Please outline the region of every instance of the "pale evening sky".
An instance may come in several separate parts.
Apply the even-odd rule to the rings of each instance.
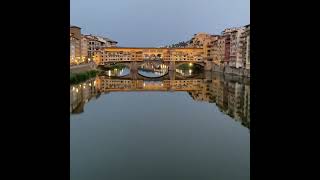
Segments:
[[[250,0],[70,0],[70,18],[71,25],[75,25],[82,28],[82,34],[91,34],[104,36],[117,41],[119,46],[154,47],[171,44],[176,42],[189,40],[196,32],[207,32],[213,34],[220,34],[223,29],[230,27],[235,27],[250,24]]]

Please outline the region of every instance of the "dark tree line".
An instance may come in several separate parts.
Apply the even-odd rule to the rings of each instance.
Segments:
[[[190,41],[183,41],[181,42],[180,42],[166,46],[165,47],[173,48],[180,47],[187,47],[190,43]]]

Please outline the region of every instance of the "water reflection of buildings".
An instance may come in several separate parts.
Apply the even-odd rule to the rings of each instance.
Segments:
[[[182,91],[187,92],[191,96],[193,100],[201,102],[215,103],[221,112],[223,112],[237,121],[241,122],[241,124],[250,129],[250,83],[248,79],[243,79],[239,77],[231,76],[227,76],[220,74],[212,74],[211,77],[206,76],[207,79],[195,79],[191,78],[185,79],[171,79],[159,81],[132,80],[130,79],[112,79],[106,76],[101,76],[82,84],[71,86],[70,91],[70,109],[71,113],[78,113],[83,112],[83,108],[85,103],[92,99],[98,98],[101,93],[106,93],[111,92],[122,91]]]
[[[236,120],[242,123],[246,127],[250,128],[250,83],[248,79],[246,80],[238,78],[235,79],[231,76],[226,78],[221,75],[212,75],[212,79],[206,82],[203,82],[202,87],[200,91],[193,91],[189,92],[190,96],[197,101],[203,101],[211,103],[215,103],[220,110],[222,112],[226,114]]]
[[[96,86],[95,80],[89,80],[89,81],[79,84],[71,86],[70,89],[70,112],[73,113],[79,113],[83,112],[84,104],[90,100],[94,99],[99,97],[100,93],[97,89]]]

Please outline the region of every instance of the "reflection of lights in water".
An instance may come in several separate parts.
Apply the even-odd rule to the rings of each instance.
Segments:
[[[96,84],[96,79],[94,82],[94,87]]]
[[[143,83],[144,88],[145,87],[145,83]]]
[[[78,87],[76,90],[77,94],[78,92]]]
[[[108,76],[111,76],[111,70],[108,70]]]
[[[189,74],[193,73],[192,72],[191,68],[189,71]]]
[[[84,84],[83,88],[85,89],[86,87]]]
[[[90,88],[91,87],[91,83],[89,83]]]
[[[73,87],[72,90],[73,92],[75,89],[75,87]]]

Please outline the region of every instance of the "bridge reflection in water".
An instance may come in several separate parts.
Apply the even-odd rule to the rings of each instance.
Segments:
[[[105,94],[111,92],[140,91],[183,91],[188,93],[194,101],[198,101],[216,104],[220,111],[238,121],[244,126],[250,129],[250,80],[248,79],[237,76],[225,75],[218,73],[205,72],[189,77],[183,77],[180,73],[170,71],[166,76],[150,80],[151,79],[143,77],[136,74],[132,74],[122,77],[99,76],[80,84],[71,86],[70,89],[70,112],[74,114],[83,112],[85,103],[91,100],[97,99],[101,94]]]

